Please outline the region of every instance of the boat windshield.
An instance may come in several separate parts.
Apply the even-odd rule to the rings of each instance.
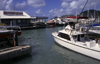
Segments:
[[[76,41],[89,41],[90,40],[88,36],[85,34],[81,34],[77,35],[73,35],[73,39]]]
[[[70,39],[69,35],[63,33],[59,33],[58,36],[62,38],[66,39],[70,41]]]

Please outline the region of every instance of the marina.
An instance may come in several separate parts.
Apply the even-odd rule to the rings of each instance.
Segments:
[[[81,29],[81,26],[79,30],[73,29],[72,26],[68,25],[64,28],[66,29],[61,30],[58,32],[53,32],[52,34],[54,38],[55,41],[62,46],[63,46],[74,51],[88,56],[96,59],[100,60],[99,53],[100,55],[100,47],[98,46],[100,46],[99,41],[99,40],[89,38],[88,35],[87,31],[86,33],[87,30],[85,31]]]
[[[99,8],[100,4],[97,2],[100,2],[99,0],[95,1],[96,0],[85,0],[87,1],[81,0],[67,0],[60,0],[56,1],[50,0],[51,1],[45,0],[30,0],[24,1],[16,0],[0,0],[1,3],[0,8],[0,64],[100,64],[100,12]],[[56,2],[56,6],[55,4]]]
[[[5,61],[7,62],[0,62],[3,64],[8,64],[6,63],[11,64],[20,64],[24,63],[25,64],[77,64],[75,63],[80,64],[95,64],[93,63],[98,64],[100,63],[100,61],[96,60],[86,56],[80,54],[72,51],[66,48],[62,47],[55,42],[51,33],[55,31],[61,30],[65,28],[66,27],[56,27],[54,28],[39,29],[31,30],[22,30],[22,34],[21,37],[20,35],[18,39],[19,45],[30,45],[32,48],[31,53],[29,55],[25,55],[20,57],[15,58],[17,59],[10,59]]]

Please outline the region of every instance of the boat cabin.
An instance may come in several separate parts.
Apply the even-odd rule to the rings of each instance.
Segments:
[[[71,41],[73,40],[74,42],[79,41],[80,42],[89,41],[90,40],[88,36],[85,32],[77,31],[73,29],[68,25],[68,26],[64,28],[66,29],[59,31],[58,37],[59,36],[60,37],[68,40]]]
[[[89,36],[88,38],[87,34],[82,34],[74,35],[70,35],[63,33],[59,33],[58,36],[65,39],[70,40],[68,41],[74,40],[75,42],[78,41],[80,42],[83,41],[81,42],[85,41],[89,41]]]
[[[87,34],[81,34],[77,35],[72,35],[72,37],[74,40],[75,41],[81,41],[79,42],[83,41],[81,42],[85,41],[89,41],[89,36],[88,38]]]

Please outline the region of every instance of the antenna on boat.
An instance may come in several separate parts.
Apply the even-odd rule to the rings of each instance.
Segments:
[[[95,8],[96,6],[94,1],[94,18],[96,18],[95,15]]]
[[[76,10],[76,20],[77,22],[78,14],[78,7]],[[78,2],[78,4],[79,4],[79,3]]]
[[[2,9],[2,0],[1,1],[0,5],[1,3],[1,11]],[[1,22],[1,15],[0,17],[0,24]]]
[[[99,22],[99,21],[100,17],[99,19],[100,16],[97,10],[98,20],[98,24]]]
[[[87,0],[79,16],[81,16],[82,13],[85,7],[88,2],[88,0]],[[78,18],[77,21],[78,23]]]
[[[2,23],[1,20],[1,15],[0,18],[0,23]]]
[[[90,14],[89,16],[90,13],[89,8],[90,8],[90,4],[88,7],[87,17],[89,18]]]
[[[14,6],[14,12],[15,10],[15,4]]]

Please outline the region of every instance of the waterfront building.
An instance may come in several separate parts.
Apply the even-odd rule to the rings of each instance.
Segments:
[[[28,14],[24,12],[14,11],[4,11],[0,10],[0,19],[2,23],[4,23],[9,26],[9,25],[12,26],[30,26],[30,18],[31,18]]]
[[[0,10],[0,23],[4,23],[9,26],[17,26],[24,27],[31,26],[31,21],[36,22],[41,22],[42,20],[42,22],[46,21],[47,18],[48,20],[48,17],[32,17],[25,12],[21,11],[6,11]],[[46,20],[44,20],[44,19],[45,19]]]
[[[47,22],[48,17],[44,17],[34,16],[35,17],[31,17],[31,21],[34,22]]]

